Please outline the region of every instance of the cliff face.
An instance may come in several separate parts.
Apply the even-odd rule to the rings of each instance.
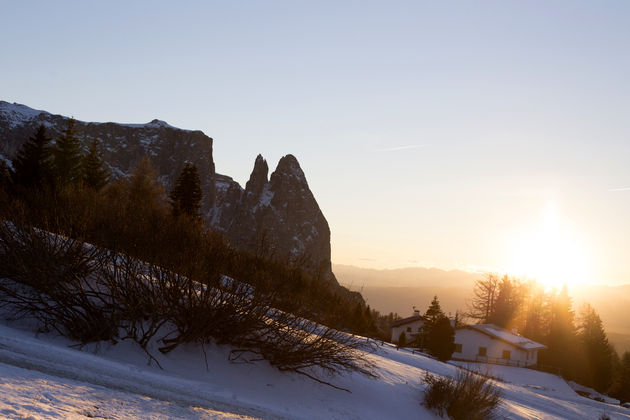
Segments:
[[[331,281],[330,244],[330,230],[328,224],[308,186],[305,176],[296,158],[291,155],[283,156],[269,180],[267,163],[260,154],[256,159],[253,170],[244,190],[234,181],[226,177],[217,176],[217,197],[215,206],[210,214],[211,223],[218,229],[224,232],[230,240],[251,252],[262,252],[269,256],[275,257],[297,263]]]
[[[181,171],[185,162],[195,162],[199,172],[204,198],[201,209],[205,214],[214,206],[215,196],[215,170],[212,152],[212,139],[201,132],[178,129],[158,119],[145,124],[137,124],[99,123],[75,121],[75,128],[77,136],[82,142],[85,150],[95,138],[103,153],[103,157],[111,172],[114,179],[127,176],[143,156],[150,157],[161,183],[170,191]],[[0,154],[6,159],[12,159],[23,142],[31,136],[40,124],[45,124],[48,136],[54,140],[67,128],[69,118],[59,115],[54,115],[44,111],[38,111],[22,105],[0,101]]]
[[[291,155],[283,156],[269,179],[267,162],[259,155],[256,159],[252,173],[244,189],[228,176],[216,174],[212,151],[213,140],[201,132],[178,129],[158,119],[145,124],[132,124],[75,122],[76,133],[86,150],[93,139],[97,140],[114,178],[126,177],[141,158],[147,156],[151,159],[163,185],[170,191],[185,162],[193,162],[198,167],[204,198],[201,211],[211,225],[224,233],[230,242],[237,248],[292,262],[319,276],[341,294],[348,294],[359,300],[361,295],[353,294],[339,286],[331,270],[330,249],[330,230],[327,222],[308,186],[305,176],[296,158]],[[0,159],[11,160],[24,141],[33,134],[40,124],[45,124],[49,136],[54,140],[67,128],[68,118],[20,105],[0,101]]]

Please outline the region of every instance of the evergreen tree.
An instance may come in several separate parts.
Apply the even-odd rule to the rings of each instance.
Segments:
[[[496,299],[494,310],[489,319],[490,322],[500,327],[507,328],[511,326],[514,322],[522,302],[522,297],[520,291],[520,285],[518,281],[509,279],[507,275],[505,275],[500,282],[498,295]]]
[[[46,131],[44,125],[40,125],[34,135],[22,146],[12,164],[13,167],[12,178],[14,185],[27,188],[41,188],[50,183],[52,174],[51,157],[49,146],[51,139],[46,136]]]
[[[99,190],[106,185],[109,179],[109,172],[105,166],[101,153],[98,147],[98,143],[95,139],[91,144],[89,149],[82,162],[83,180],[84,184],[88,187],[98,191]]]
[[[544,340],[545,333],[547,329],[547,320],[549,319],[548,306],[546,301],[546,297],[544,289],[536,283],[531,282],[527,288],[527,305],[524,316],[524,324],[521,330],[524,336],[533,340],[540,342]]]
[[[64,133],[57,141],[53,151],[55,175],[59,186],[63,187],[80,182],[82,177],[81,169],[82,163],[81,143],[77,137],[74,127],[74,119],[68,120],[68,127]]]
[[[0,190],[4,191],[6,192],[11,184],[11,173],[9,168],[5,160],[4,159],[0,159]]]
[[[581,315],[581,321],[578,335],[583,348],[586,364],[581,375],[583,383],[593,387],[600,392],[605,392],[611,384],[611,380],[613,371],[613,360],[614,350],[609,343],[600,317],[590,305],[586,304],[583,308]]]
[[[420,335],[422,345],[432,355],[443,361],[449,360],[455,348],[454,343],[454,330],[448,318],[444,313],[441,308],[438,297],[434,296],[433,300],[424,315],[425,321]]]
[[[625,351],[618,366],[614,376],[614,382],[609,392],[610,395],[620,400],[621,403],[630,402],[630,352]]]
[[[186,163],[169,197],[171,202],[173,213],[176,216],[183,214],[190,216],[194,218],[198,218],[201,205],[202,193],[199,175],[196,166],[190,163]]]
[[[401,347],[406,347],[407,344],[406,335],[405,331],[402,331],[399,336],[398,339],[398,346]]]
[[[548,348],[541,352],[539,360],[541,364],[551,365],[559,368],[563,376],[569,379],[577,379],[576,375],[579,362],[579,342],[577,338],[577,333],[574,322],[574,313],[572,309],[572,301],[569,295],[567,286],[565,285],[560,292],[549,296],[549,309],[548,331],[544,341]]]

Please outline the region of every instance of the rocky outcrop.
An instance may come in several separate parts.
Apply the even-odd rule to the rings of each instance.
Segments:
[[[154,120],[145,124],[98,123],[75,121],[75,129],[85,148],[95,139],[100,145],[106,162],[114,178],[127,177],[138,161],[144,156],[150,157],[158,173],[160,182],[170,191],[186,162],[194,162],[199,171],[204,198],[202,212],[212,226],[223,232],[231,243],[237,248],[292,262],[319,276],[341,294],[352,296],[354,301],[362,298],[339,286],[331,270],[330,231],[328,224],[309,188],[306,178],[296,158],[291,155],[283,156],[270,178],[268,164],[261,155],[256,158],[253,171],[244,189],[229,176],[216,174],[212,152],[212,139],[201,132],[175,128],[160,120]],[[10,162],[23,142],[42,124],[46,126],[49,136],[54,139],[67,128],[68,118],[20,105],[0,101],[0,158]]]
[[[232,242],[237,243],[246,250],[297,263],[310,271],[321,274],[326,280],[336,283],[332,275],[330,259],[330,230],[327,222],[308,186],[306,178],[296,158],[292,155],[283,156],[269,180],[267,163],[260,154],[256,159],[253,170],[244,190],[234,180],[217,175],[217,197],[215,207],[211,213],[211,219],[214,226],[225,233]]]
[[[169,191],[187,161],[195,163],[199,172],[204,198],[201,209],[205,214],[214,206],[215,196],[215,170],[212,152],[212,139],[201,132],[175,128],[160,120],[154,120],[145,124],[136,124],[100,123],[75,121],[75,130],[85,149],[95,139],[100,145],[104,158],[114,179],[128,176],[132,169],[143,156],[150,157],[162,183]],[[0,157],[8,160],[12,159],[23,142],[32,135],[40,124],[44,124],[48,134],[54,141],[68,126],[68,118],[60,115],[54,115],[44,111],[35,110],[23,105],[0,101]]]

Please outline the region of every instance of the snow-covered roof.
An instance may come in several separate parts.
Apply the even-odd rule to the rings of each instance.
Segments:
[[[419,315],[412,315],[412,316],[396,321],[392,322],[389,327],[396,327],[410,323],[412,323],[418,321],[423,321],[426,319],[425,318]]]
[[[503,341],[525,350],[541,349],[546,348],[546,346],[522,336],[511,332],[493,324],[478,324],[462,327],[465,328],[472,329],[496,339]]]

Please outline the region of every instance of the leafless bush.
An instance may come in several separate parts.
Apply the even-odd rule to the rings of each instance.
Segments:
[[[351,371],[372,375],[372,365],[362,357],[368,342],[276,309],[279,291],[256,287],[220,275],[216,269],[202,261],[185,268],[186,276],[154,264],[146,263],[126,254],[88,245],[83,242],[17,222],[0,221],[0,305],[11,305],[16,318],[28,315],[42,322],[43,327],[84,343],[102,340],[130,339],[134,341],[157,363],[149,348],[150,342],[157,342],[159,352],[168,353],[184,343],[197,343],[203,346],[210,343],[233,345],[230,359],[234,361],[266,360],[281,370],[299,373],[324,384],[333,385],[316,377],[319,369],[329,375]]]
[[[472,372],[459,370],[455,378],[435,376],[427,373],[423,381],[428,385],[424,398],[424,405],[428,408],[435,410],[440,416],[447,414],[452,420],[483,420],[492,418],[494,410],[501,401],[500,392],[496,387],[489,383],[487,378],[478,375]]]
[[[365,351],[372,350],[370,343],[350,335],[283,312],[273,311],[265,323],[252,335],[246,337],[241,341],[240,346],[231,352],[231,359],[252,361],[259,360],[265,360],[282,371],[290,371],[304,375],[316,381],[339,389],[343,389],[312,375],[313,368],[318,368],[329,375],[339,374],[345,372],[359,372],[369,376],[375,377],[372,363],[364,357]]]
[[[94,280],[94,274],[102,264],[102,252],[95,248],[87,246],[82,242],[64,236],[52,234],[25,224],[17,222],[0,221],[0,304],[12,306],[14,318],[29,316],[39,319],[45,329],[52,329],[62,334],[83,342],[110,339],[115,335],[116,328],[112,319],[113,302],[109,296],[101,290]]]

